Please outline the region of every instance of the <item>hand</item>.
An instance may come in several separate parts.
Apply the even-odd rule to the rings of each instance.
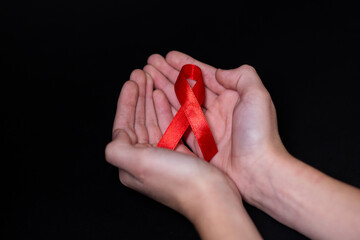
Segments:
[[[167,126],[172,119],[171,107],[160,89],[153,92],[153,82],[151,77],[140,70],[135,70],[131,75],[130,80],[125,83],[119,97],[118,106],[113,128],[113,141],[106,146],[106,158],[108,162],[119,168],[119,177],[123,184],[146,195],[183,214],[193,222],[202,237],[218,239],[225,236],[237,237],[240,235],[259,238],[257,231],[247,214],[242,204],[241,197],[238,190],[231,180],[217,168],[198,158],[180,142],[175,151],[159,148],[155,146],[160,139]]]
[[[174,115],[180,106],[174,92],[173,85],[177,78],[179,71],[184,64],[196,64],[202,69],[206,90],[206,95],[203,107],[205,115],[214,136],[219,151],[211,161],[212,164],[224,171],[233,179],[244,197],[251,202],[257,190],[255,179],[260,181],[263,173],[270,164],[273,155],[280,154],[287,154],[278,134],[276,115],[275,109],[270,96],[253,67],[245,65],[233,70],[221,70],[200,62],[180,52],[173,51],[167,54],[166,59],[157,54],[150,56],[144,70],[152,76],[156,88],[163,91],[171,105]],[[201,152],[193,133],[189,131],[185,138],[188,145],[197,156],[201,157]]]
[[[160,126],[159,126],[155,107],[157,107],[157,111],[161,113],[166,112],[166,108],[170,109],[170,106],[164,105],[162,99],[164,97],[161,91],[154,92],[155,106],[153,100],[153,90],[152,81],[150,77],[140,70],[134,70],[130,77],[131,80],[125,83],[121,92],[118,103],[118,107],[113,126],[113,141],[106,147],[106,160],[119,168],[119,176],[122,183],[127,186],[143,193],[184,214],[183,202],[187,202],[187,197],[191,198],[204,186],[197,186],[193,183],[202,184],[207,172],[216,176],[221,174],[217,170],[195,158],[188,151],[188,155],[178,153],[187,150],[181,143],[177,149],[180,152],[174,152],[154,147],[162,135],[160,127],[167,123],[168,120],[166,114],[162,114],[159,120]]]
[[[233,70],[220,70],[200,62],[182,53],[174,51],[167,54],[166,59],[157,54],[150,56],[144,70],[153,77],[156,88],[163,90],[172,106],[174,115],[180,107],[175,95],[173,85],[181,68],[185,64],[196,64],[202,69],[206,90],[204,109],[205,115],[213,134],[219,150],[210,163],[226,172],[235,183],[243,196],[249,203],[256,206],[284,224],[298,231],[312,239],[358,239],[360,232],[360,203],[360,190],[336,180],[307,165],[291,156],[286,150],[281,141],[277,127],[276,112],[270,96],[253,67],[245,65]],[[188,145],[195,154],[201,157],[201,153],[193,134],[189,132],[185,138]],[[339,217],[343,220],[338,221]]]

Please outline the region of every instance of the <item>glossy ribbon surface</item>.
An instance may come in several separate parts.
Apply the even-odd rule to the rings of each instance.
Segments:
[[[199,145],[204,158],[206,161],[210,161],[213,156],[218,152],[217,147],[210,129],[201,108],[201,104],[204,102],[205,96],[205,88],[201,70],[197,65],[187,64],[182,67],[174,86],[176,95],[181,105],[180,108],[157,145],[159,147],[166,148],[174,150],[183,135],[189,126],[190,125]],[[197,82],[195,84],[192,89],[186,79],[191,79]]]

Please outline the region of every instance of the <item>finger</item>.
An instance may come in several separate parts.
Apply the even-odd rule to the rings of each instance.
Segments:
[[[174,85],[160,72],[153,66],[151,65],[147,65],[144,67],[144,71],[146,71],[152,78],[153,79],[155,88],[160,90],[165,93],[166,96],[171,105],[175,108],[178,109],[180,108],[180,105],[176,96],[174,89]]]
[[[248,65],[243,65],[238,68],[229,70],[218,69],[216,73],[216,77],[218,82],[226,88],[231,89],[237,91],[240,95],[251,88],[254,89],[266,90],[260,78],[256,72],[254,68]]]
[[[169,65],[169,64],[165,59],[164,57],[158,54],[153,54],[149,56],[148,61],[147,59],[148,64],[153,66],[165,76],[174,84],[178,76],[179,72],[181,68],[177,69]]]
[[[118,100],[116,113],[113,125],[113,132],[117,129],[126,129],[131,130],[128,132],[134,132],[135,116],[137,102],[138,96],[138,87],[136,83],[132,81],[126,81],[123,86]],[[137,140],[136,134],[130,133],[132,140],[136,142]]]
[[[176,51],[170,51],[166,56],[166,60],[169,64],[169,65],[178,70],[180,70],[183,65],[188,64],[193,64],[199,66],[201,69],[203,74],[204,82],[207,88],[216,94],[220,94],[225,89],[216,81],[215,76],[216,68],[213,67],[207,64],[201,62],[183,53]]]
[[[176,81],[180,70],[182,66],[181,65],[180,69],[176,69],[169,65],[163,57],[157,54],[156,54],[149,56],[148,61],[149,65],[153,66],[156,70],[164,76],[163,78],[159,79],[154,78],[155,84],[157,84],[157,80],[162,81],[158,84],[163,86],[168,83],[162,82],[166,80],[171,83],[171,87],[170,85],[165,88],[162,89],[168,97],[169,95],[176,96],[173,92],[174,92],[174,84]],[[209,88],[205,87],[205,99],[203,105],[206,108],[208,108],[217,95],[212,91]],[[192,87],[195,83],[195,81],[189,80],[190,86]],[[173,103],[173,100],[169,98],[170,102]],[[172,105],[177,108],[177,105]],[[204,81],[205,83],[205,79],[204,77]],[[171,89],[171,91],[168,90]]]
[[[153,81],[151,77],[147,72],[146,74],[146,100],[145,105],[146,107],[145,111],[146,115],[146,127],[148,132],[149,142],[149,143],[153,145],[157,144],[160,139],[162,135],[161,131],[159,127],[157,118],[154,104],[153,99]]]
[[[132,80],[137,83],[139,91],[137,104],[136,106],[135,123],[134,127],[138,140],[139,143],[148,143],[149,139],[148,134],[145,123],[146,120],[145,109],[146,85],[146,77],[144,71],[137,69],[131,73],[130,78]]]
[[[122,171],[127,173],[122,173],[122,178],[126,178],[125,185],[132,185],[129,187],[133,188],[135,185],[131,184],[136,180],[140,183],[142,183],[144,176],[150,171],[154,170],[153,166],[154,162],[158,160],[159,156],[163,156],[157,152],[157,148],[153,148],[148,144],[134,144],[131,139],[127,130],[119,129],[111,142],[106,146],[105,155],[106,160],[111,164],[117,167]]]
[[[127,155],[131,156],[131,152],[133,152],[133,141],[130,136],[131,134],[128,130],[120,129],[116,129],[114,132],[113,136],[113,140],[106,146],[105,155],[106,160],[111,164],[117,167],[122,168],[123,168],[123,162]]]
[[[162,133],[163,135],[171,122],[174,116],[172,110],[172,109],[167,99],[167,98],[161,90],[154,90],[153,95],[154,103],[158,121],[159,126]]]
[[[163,92],[159,90],[155,90],[153,94],[155,107],[159,125],[161,132],[164,134],[166,130],[170,124],[174,116],[173,113],[177,114],[176,113],[176,110],[170,106]],[[181,142],[179,142],[179,143],[175,149],[177,151],[193,155],[191,151]]]
[[[153,162],[148,160],[155,160],[156,156],[153,156],[155,148],[154,148],[147,144],[134,144],[131,139],[127,131],[119,128],[118,133],[114,138],[113,141],[108,144],[105,151],[105,156],[107,161],[111,164],[128,173],[127,177],[129,181],[124,184],[127,185],[132,185],[128,187],[134,188],[134,184],[137,180],[140,184],[145,174],[146,170],[152,167]],[[135,179],[131,180],[130,179],[132,175]]]

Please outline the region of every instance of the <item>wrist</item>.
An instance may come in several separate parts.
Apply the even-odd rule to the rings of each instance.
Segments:
[[[249,203],[260,209],[279,221],[283,223],[288,223],[290,218],[296,218],[299,216],[299,212],[301,208],[301,201],[299,203],[298,194],[303,191],[299,188],[304,185],[304,180],[306,180],[322,177],[317,174],[318,172],[314,172],[311,167],[305,164],[285,151],[281,152],[275,152],[268,155],[268,159],[263,164],[264,168],[260,175],[255,178],[253,183],[256,187],[251,196],[249,196]]]
[[[268,171],[264,173],[262,179],[254,178],[254,185],[257,186],[257,194],[252,195],[250,203],[282,223],[312,239],[328,238],[341,239],[351,236],[358,236],[356,225],[358,221],[358,213],[360,208],[355,204],[360,198],[360,192],[356,191],[350,186],[345,184],[330,177],[288,154],[270,155],[275,158],[268,167]],[[339,216],[341,216],[342,221],[339,221]]]
[[[203,175],[198,175],[196,180],[191,182],[193,182],[190,195],[189,192],[181,197],[180,205],[182,210],[182,214],[186,216],[191,222],[195,223],[200,221],[204,215],[212,212],[218,208],[219,206],[226,205],[229,198],[232,205],[242,205],[242,201],[241,196],[238,190],[233,182],[225,175],[217,169],[213,169],[213,171],[209,174]],[[212,166],[209,167],[213,168]]]
[[[258,160],[260,164],[257,164],[257,167],[255,171],[248,171],[251,175],[247,178],[247,182],[245,191],[241,191],[243,197],[248,203],[257,207],[266,212],[266,206],[273,204],[275,200],[278,200],[278,191],[281,186],[281,182],[277,181],[277,179],[280,179],[279,176],[283,176],[282,181],[286,180],[286,174],[292,171],[294,171],[294,167],[298,161],[284,149],[274,149],[266,152],[262,155],[261,159]]]
[[[243,205],[241,196],[236,186],[227,176],[220,174],[220,176],[210,179],[203,185],[199,191],[200,195],[197,202],[197,206],[192,206],[192,208],[188,208],[185,216],[192,222],[199,233],[202,239],[237,239],[241,236],[245,239],[259,239],[261,238],[256,228],[247,213]]]

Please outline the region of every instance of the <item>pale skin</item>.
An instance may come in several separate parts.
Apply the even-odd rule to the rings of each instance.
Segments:
[[[172,51],[165,58],[156,54],[149,57],[148,63],[143,70],[135,70],[130,78],[134,83],[125,84],[120,96],[113,130],[124,129],[107,148],[107,160],[119,168],[121,181],[126,185],[144,193],[187,216],[196,226],[202,238],[207,239],[227,233],[235,239],[255,239],[260,237],[256,229],[247,215],[241,203],[241,198],[262,210],[284,224],[313,239],[358,239],[360,235],[360,191],[356,188],[336,180],[305,164],[288,153],[282,143],[278,132],[275,109],[270,96],[253,67],[245,65],[233,70],[221,70],[200,62],[180,52]],[[176,112],[180,107],[175,95],[173,85],[182,66],[188,63],[197,65],[202,69],[206,90],[206,99],[203,105],[205,115],[213,134],[219,150],[209,164],[199,160],[202,156],[193,133],[189,130],[185,140],[191,151],[181,143],[174,152],[154,147]],[[193,193],[188,189],[183,196],[172,195],[170,183],[168,179],[174,179],[171,183],[181,186],[201,186],[203,196],[208,199],[225,190],[235,200],[218,205],[226,208],[222,211],[214,210],[210,200],[208,209],[203,211],[196,207],[199,203],[191,197]],[[205,224],[203,218],[197,219],[191,213],[196,209],[201,212],[213,212],[210,216],[228,219],[224,224],[219,220],[213,227],[211,219],[216,219],[209,216]],[[227,211],[227,206],[238,210],[238,214],[220,214]],[[132,91],[137,100],[121,97]],[[220,179],[214,182],[222,184],[222,188],[209,179]],[[157,88],[152,96],[152,83]],[[189,174],[185,180],[180,173],[183,168],[182,174]],[[162,169],[156,176],[151,174]],[[149,100],[153,98],[153,108]],[[145,79],[146,84],[142,83],[141,78]],[[131,110],[124,110],[127,105]],[[202,178],[197,175],[201,171]],[[134,116],[128,112],[135,112]],[[142,75],[146,77],[136,77]]]
[[[177,146],[176,151],[172,151],[155,147],[157,143],[173,118],[171,107],[161,89],[153,92],[153,81],[150,75],[141,70],[134,70],[130,77],[131,80],[125,83],[120,94],[117,111],[114,122],[113,141],[106,147],[106,158],[108,162],[118,167],[120,180],[124,185],[143,193],[167,206],[171,207],[185,216],[193,223],[202,239],[239,239],[239,235],[246,239],[262,239],[244,208],[240,194],[235,184],[220,170],[199,158],[181,143]]]

